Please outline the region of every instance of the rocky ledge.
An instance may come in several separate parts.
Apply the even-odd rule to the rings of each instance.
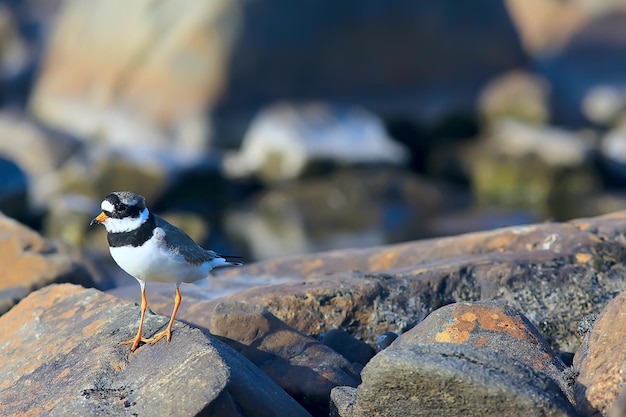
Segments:
[[[563,223],[548,223],[365,249],[342,250],[258,263],[225,272],[219,279],[280,279],[286,283],[255,287],[216,299],[208,299],[201,289],[185,295],[174,330],[172,341],[142,346],[133,354],[118,342],[132,337],[140,313],[137,306],[99,291],[68,284],[49,285],[29,295],[0,318],[0,374],[6,376],[0,384],[0,415],[124,415],[237,416],[300,415],[356,417],[364,416],[622,416],[626,407],[626,335],[623,330],[626,279],[625,258],[626,211],[609,215]],[[150,294],[150,307],[159,314],[170,315],[172,295]],[[145,334],[153,334],[167,323],[167,317],[152,313],[147,316]],[[393,343],[380,343],[377,355],[374,350],[383,335],[399,335]]]

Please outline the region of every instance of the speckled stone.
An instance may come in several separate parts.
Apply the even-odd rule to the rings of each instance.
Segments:
[[[95,290],[67,284],[47,286],[29,295],[0,319],[0,374],[4,376],[0,382],[0,416],[66,416],[70,415],[129,416],[175,415],[180,416],[310,416],[307,412],[255,366],[230,348],[200,331],[176,321],[171,341],[162,340],[154,345],[144,345],[131,355],[129,346],[118,344],[134,336],[140,315],[138,307]],[[167,324],[167,317],[147,314],[143,335],[148,337]]]
[[[362,374],[363,381],[354,396],[338,394],[332,397],[335,404],[334,410],[342,417],[387,416],[524,416],[528,415],[555,416],[575,416],[570,389],[562,377],[565,366],[530,322],[523,315],[496,302],[458,303],[440,308],[373,358],[364,368]]]

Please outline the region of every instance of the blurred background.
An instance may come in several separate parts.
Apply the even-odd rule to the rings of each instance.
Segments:
[[[151,209],[185,230],[206,247],[243,256],[249,261],[337,248],[370,246],[548,220],[564,220],[619,210],[626,206],[626,0],[392,0],[216,0],[194,1],[152,0],[1,0],[0,5],[0,210],[51,237],[63,239],[95,258],[109,259],[103,228],[88,228],[103,197],[111,191],[130,190],[144,195]]]

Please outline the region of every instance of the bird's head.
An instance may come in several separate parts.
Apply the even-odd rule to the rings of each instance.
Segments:
[[[144,197],[134,193],[126,191],[114,192],[106,196],[101,205],[102,212],[90,222],[90,225],[103,224],[109,233],[117,233],[131,231],[136,229],[148,219],[149,213],[146,207]]]

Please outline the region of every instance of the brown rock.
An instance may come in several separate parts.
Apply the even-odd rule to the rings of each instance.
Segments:
[[[320,342],[297,331],[278,319],[261,306],[252,306],[236,302],[225,302],[217,305],[210,317],[210,333],[217,336],[255,364],[296,400],[315,416],[328,416],[330,391],[336,386],[349,386],[356,387],[360,382],[359,372],[345,358]]]
[[[333,391],[332,399],[338,414],[343,417],[382,416],[524,416],[528,415],[557,416],[575,416],[574,408],[568,400],[569,388],[562,383],[561,375],[565,367],[532,325],[523,315],[495,302],[479,303],[458,303],[440,308],[373,358],[362,371],[363,382],[357,389],[355,395]]]
[[[334,401],[345,401],[345,404],[336,404],[336,409],[344,413],[342,417],[404,416],[408,417],[445,416],[451,417],[490,416],[547,416],[572,417],[576,416],[573,406],[569,403],[556,383],[542,373],[534,372],[532,368],[498,352],[472,346],[449,343],[399,345],[395,348],[389,348],[376,355],[364,368],[362,374],[363,383],[357,388],[354,404],[350,406],[352,400],[349,395],[344,398],[333,397]]]
[[[89,286],[93,285],[92,275],[85,262],[79,255],[68,246],[61,242],[44,239],[41,235],[1,213],[0,214],[0,314],[5,312],[32,290],[52,283],[69,282]]]
[[[136,330],[139,308],[95,290],[65,284],[49,286],[30,295],[0,319],[0,372],[4,377],[0,384],[0,414],[5,416],[92,415],[110,416],[131,415],[230,416],[310,415],[292,399],[248,361],[220,342],[207,337],[200,331],[176,322],[171,342],[162,341],[154,345],[144,345],[133,354],[118,342],[131,338]],[[144,331],[147,337],[167,324],[167,317],[147,314]]]
[[[626,254],[621,235],[626,232],[625,211],[609,215],[563,223],[551,223],[511,227],[447,238],[433,239],[372,248],[339,250],[261,262],[224,272],[222,276],[267,278],[292,277],[291,283],[249,289],[223,298],[266,306],[277,317],[306,334],[316,335],[334,328],[340,328],[373,346],[377,336],[386,331],[403,332],[443,305],[461,301],[498,300],[525,313],[555,349],[573,352],[580,343],[575,333],[577,323],[584,316],[614,297],[626,284],[626,269],[622,262]]]
[[[360,339],[365,332],[359,329],[359,324],[368,322],[374,300],[382,294],[383,288],[375,278],[369,279],[353,278],[344,276],[322,279],[316,278],[300,280],[277,285],[256,287],[214,300],[190,299],[189,297],[183,300],[177,317],[203,327],[209,327],[206,323],[208,311],[212,311],[219,302],[237,301],[265,307],[280,319],[306,335],[317,335],[335,328],[344,327],[354,336]],[[172,297],[158,294],[149,298],[149,307],[162,314],[170,314],[172,306]]]
[[[623,324],[626,320],[626,292],[623,292],[608,303],[596,320],[591,331],[586,335],[584,343],[576,353],[574,359],[574,367],[580,372],[575,384],[575,394],[577,406],[585,416],[594,414],[607,415],[626,383],[626,328]]]
[[[537,371],[545,374],[557,383],[568,398],[573,401],[571,390],[562,376],[566,366],[556,354],[530,321],[523,315],[498,302],[490,302],[468,303],[464,302],[451,304],[437,309],[416,326],[399,337],[389,348],[393,349],[400,345],[446,343],[470,346],[498,352],[527,365]]]

